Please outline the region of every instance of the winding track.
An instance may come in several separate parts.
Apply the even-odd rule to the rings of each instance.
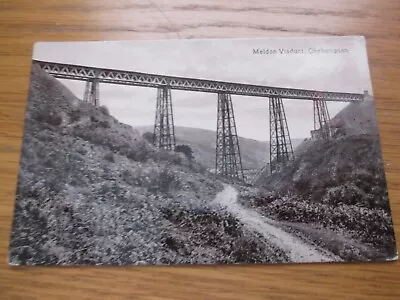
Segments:
[[[237,202],[238,192],[231,185],[225,185],[224,190],[218,193],[214,201],[226,209],[241,221],[244,225],[249,227],[253,231],[258,233],[265,238],[267,242],[275,245],[284,251],[289,258],[291,262],[305,262],[309,263],[314,262],[333,262],[342,261],[341,258],[325,250],[306,243],[302,240],[292,234],[285,231],[278,227],[279,223],[262,215],[255,211],[244,207]]]

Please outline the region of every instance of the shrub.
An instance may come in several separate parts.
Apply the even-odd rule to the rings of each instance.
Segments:
[[[254,263],[268,259],[261,254],[265,251],[262,244],[254,240],[242,238],[240,238],[233,243],[233,250],[231,254],[233,257],[235,262],[240,263]]]
[[[135,185],[135,178],[133,174],[128,170],[126,169],[121,172],[121,177],[123,181],[130,185]]]
[[[78,122],[80,119],[82,112],[78,109],[73,109],[75,110],[71,110],[69,114],[70,118],[70,121],[73,122]]]
[[[302,178],[295,182],[294,183],[294,187],[298,192],[299,193],[303,195],[303,194],[307,194],[310,193],[311,189],[311,184],[309,179],[307,178]]]
[[[112,152],[108,152],[104,157],[104,159],[110,162],[114,163],[115,161],[115,160],[114,156]]]
[[[128,158],[132,160],[140,162],[144,162],[146,160],[144,156],[139,152],[134,150],[132,150],[128,152],[127,157]]]
[[[55,112],[40,111],[36,116],[36,120],[40,122],[46,123],[54,126],[58,126],[61,125],[62,121],[62,117]]]
[[[180,186],[180,183],[174,173],[169,170],[168,168],[164,168],[159,174],[158,178],[159,184],[158,183],[159,189],[159,191],[165,193],[171,190]]]
[[[93,116],[90,117],[91,122],[96,124],[95,127],[106,128],[110,128],[111,126],[109,121],[107,120],[100,120]]]
[[[88,152],[88,150],[83,146],[78,146],[76,151],[80,154],[82,155],[86,155]]]
[[[151,144],[155,143],[154,142],[154,133],[148,132],[144,132],[146,133],[143,133],[142,137]]]
[[[181,144],[183,145],[177,145],[175,148],[175,152],[180,152],[184,154],[189,160],[194,160],[193,151],[190,146]]]
[[[164,241],[164,245],[168,248],[189,257],[192,255],[192,250],[200,246],[204,248],[214,247],[216,251],[212,253],[212,261],[220,263],[234,262],[235,263],[252,262],[285,261],[285,255],[278,249],[272,253],[260,239],[244,232],[244,227],[238,220],[230,215],[220,214],[206,209],[199,211],[175,209],[170,208],[162,210],[164,217],[182,231],[186,233],[185,235],[166,235]]]
[[[355,238],[359,238],[366,243],[371,243],[378,247],[383,247],[390,243],[393,230],[390,215],[382,209],[371,209],[354,205],[339,204],[337,205],[328,205],[321,203],[315,203],[302,200],[296,197],[286,197],[276,200],[263,208],[265,212],[276,215],[278,219],[294,222],[311,223],[318,223],[328,228],[335,229],[340,228],[345,229],[353,234]]]
[[[47,143],[53,141],[55,139],[53,134],[54,133],[48,130],[42,130],[36,135],[37,139],[41,140],[42,141]]]
[[[111,126],[109,121],[105,120],[101,121],[98,122],[99,127],[106,128],[110,128]]]
[[[100,112],[104,115],[109,116],[110,114],[109,110],[106,106],[102,105],[104,106],[101,106],[98,108]]]

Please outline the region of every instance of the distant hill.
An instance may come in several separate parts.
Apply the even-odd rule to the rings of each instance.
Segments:
[[[216,131],[197,128],[184,127],[176,126],[175,129],[177,144],[189,144],[193,151],[196,161],[209,168],[215,168],[215,158],[216,136]],[[239,137],[239,141],[242,161],[243,169],[259,169],[266,165],[269,160],[269,141],[259,141],[247,138]],[[149,126],[135,127],[140,133],[153,132],[153,127]],[[294,148],[301,143],[302,139],[294,139],[292,142]]]

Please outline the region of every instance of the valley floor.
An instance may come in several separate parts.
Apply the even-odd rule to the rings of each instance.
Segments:
[[[282,250],[289,259],[289,262],[335,262],[342,261],[341,258],[326,250],[307,243],[303,240],[293,234],[283,230],[279,224],[279,222],[263,216],[251,208],[246,208],[237,202],[238,194],[234,187],[225,184],[224,190],[217,194],[215,199],[215,203],[225,208],[230,213],[233,215],[252,231],[264,239],[266,243],[275,245],[278,248]]]

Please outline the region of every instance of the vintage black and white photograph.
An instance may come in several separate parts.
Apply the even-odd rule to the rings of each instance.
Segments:
[[[11,265],[157,265],[190,264],[289,263],[374,261],[397,260],[397,252],[392,221],[365,41],[363,37],[286,38],[83,42],[38,42],[34,46],[9,258]]]

